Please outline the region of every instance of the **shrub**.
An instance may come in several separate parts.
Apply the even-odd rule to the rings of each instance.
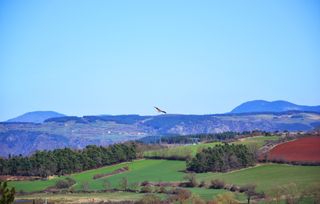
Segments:
[[[199,187],[207,188],[207,183],[203,180],[202,180],[199,185]]]
[[[239,188],[241,189],[238,191],[243,192],[246,194],[248,203],[250,203],[251,198],[252,196],[256,196],[257,194],[255,190],[256,186],[257,185],[252,184],[248,184]]]
[[[164,186],[160,186],[159,191],[157,192],[162,193],[167,193],[167,191],[165,187]]]
[[[124,176],[120,182],[119,186],[121,190],[127,190],[128,188],[128,182],[127,178],[124,178]]]
[[[89,191],[89,185],[88,181],[84,181],[86,182],[83,182],[82,187],[83,191]]]
[[[97,179],[107,176],[104,174],[95,174],[93,177],[93,179]]]
[[[219,194],[213,201],[209,201],[208,203],[217,204],[224,203],[233,204],[237,204],[238,202],[234,199],[234,195],[232,193],[228,192],[227,193]]]
[[[221,180],[217,179],[215,179],[211,181],[211,183],[210,188],[217,189],[223,189],[225,186],[225,182]]]
[[[239,189],[239,192],[243,193],[242,192],[254,191],[256,187],[256,185],[252,184],[247,184],[243,186],[242,185]]]
[[[7,182],[3,182],[3,184],[0,180],[0,203],[9,204],[13,203],[14,202],[15,194],[15,188],[11,188],[11,189],[7,186]]]
[[[73,179],[71,178],[67,178],[63,180],[58,180],[55,185],[56,188],[61,189],[68,188],[75,184],[77,182]]]
[[[196,175],[193,173],[187,175],[183,178],[185,179],[189,182],[187,182],[187,187],[194,187],[198,186],[197,180],[196,179]]]
[[[111,189],[111,184],[108,180],[104,180],[103,183],[104,189],[106,190]]]
[[[73,185],[77,182],[75,180],[69,177],[68,176],[65,180],[66,180],[71,187]]]
[[[177,197],[179,201],[183,201],[188,199],[190,198],[192,194],[189,190],[183,189],[178,189],[177,192],[178,190],[177,195]]]
[[[142,193],[151,193],[152,192],[152,188],[149,186],[143,186],[140,191]]]
[[[320,183],[313,183],[315,184],[311,184],[308,188],[307,187],[304,193],[306,196],[310,196],[312,199],[314,204],[315,203],[320,203]]]
[[[136,182],[133,183],[129,185],[129,189],[132,191],[137,191],[137,190],[139,186],[140,185]]]
[[[152,195],[145,195],[141,200],[136,203],[139,204],[161,204],[161,200],[158,196]]]
[[[191,203],[194,204],[206,204],[206,202],[198,196],[196,195],[194,196],[192,196],[191,200],[192,198]]]
[[[145,186],[149,185],[149,181],[144,181],[139,185],[144,186]]]
[[[233,192],[239,191],[239,187],[235,185],[232,184],[229,190]]]

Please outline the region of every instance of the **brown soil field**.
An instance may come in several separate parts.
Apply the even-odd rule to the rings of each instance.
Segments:
[[[320,137],[318,136],[311,136],[313,137],[308,137],[300,138],[296,140],[280,144],[271,149],[267,154],[268,154],[268,160],[273,161],[277,161],[302,162],[319,163],[320,161]]]

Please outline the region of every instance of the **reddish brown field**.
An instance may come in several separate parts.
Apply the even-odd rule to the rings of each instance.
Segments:
[[[307,137],[298,139],[293,141],[280,144],[275,147],[268,152],[268,160],[281,161],[286,161],[307,162],[312,162],[319,163],[320,161],[320,137],[314,136],[312,137]]]

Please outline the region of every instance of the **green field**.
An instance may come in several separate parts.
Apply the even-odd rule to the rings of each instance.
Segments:
[[[115,170],[125,166],[129,166],[130,171],[115,175],[107,178],[107,180],[110,181],[113,187],[118,187],[120,180],[124,177],[128,178],[129,183],[137,182],[141,182],[145,180],[154,181],[177,181],[181,180],[185,174],[182,172],[185,168],[185,161],[155,160],[138,160],[128,163],[122,163],[117,165],[109,166],[74,174],[67,176],[76,180],[75,188],[80,189],[83,182],[89,182],[89,190],[103,190],[103,182],[106,178],[103,178],[94,180],[92,179],[95,174],[105,173],[109,173]],[[50,186],[53,186],[57,180],[66,178],[64,177],[57,177],[53,179],[41,181],[42,180],[34,181],[19,181],[9,182],[9,185],[15,187],[17,191],[21,191],[30,192],[43,190]]]
[[[279,139],[279,136],[254,136],[256,137],[251,137],[243,138],[235,142],[232,143],[237,144],[243,144],[245,145],[256,144],[258,148],[259,148],[266,144],[267,141],[274,141]]]
[[[222,189],[213,189],[195,188],[186,188],[189,190],[194,194],[199,196],[201,198],[205,200],[212,200],[217,196],[220,194],[226,193],[230,193],[230,191]],[[240,193],[231,193],[234,194],[234,198],[239,201],[244,201],[245,199],[245,195]]]
[[[45,194],[41,193],[37,194],[25,195],[17,196],[17,198],[15,199],[22,200],[34,200],[32,199],[39,200],[43,200],[47,199],[53,202],[58,203],[69,203],[92,202],[96,202],[104,200],[114,201],[131,200],[138,200],[142,198],[145,194],[126,192],[110,192],[106,193],[85,193],[63,194]]]
[[[205,148],[212,147],[218,144],[223,144],[220,142],[213,142],[211,143],[202,143],[194,145],[193,144],[180,146],[175,146],[163,149],[145,152],[144,155],[146,157],[153,157],[170,158],[174,156],[176,156],[180,158],[184,158],[188,156],[191,157],[197,155],[195,154]],[[245,145],[256,144],[258,148],[262,147],[268,141],[274,141],[279,139],[279,136],[254,136],[256,137],[251,137],[243,138],[235,142],[232,143],[237,144],[243,144]]]
[[[107,180],[111,183],[113,187],[119,187],[120,180],[124,177],[128,179],[129,184],[136,182],[142,182],[146,180],[155,182],[164,181],[182,181],[185,174],[183,171],[185,168],[185,161],[155,160],[138,160],[128,163],[124,163],[112,166],[105,167],[80,173],[69,175],[77,182],[74,187],[77,190],[81,189],[82,182],[88,182],[90,190],[103,190],[103,181]],[[320,182],[320,166],[292,166],[284,164],[265,164],[258,166],[249,168],[227,173],[208,173],[196,174],[199,181],[204,180],[208,182],[212,179],[219,179],[223,180],[227,183],[241,185],[252,183],[256,184],[258,190],[267,192],[274,187],[281,185],[292,183],[296,183],[299,188],[303,188],[312,183],[316,182]],[[50,186],[53,186],[58,179],[65,178],[63,177],[62,177],[44,181],[23,181],[9,182],[9,185],[15,187],[17,191],[22,191],[29,192],[43,190]],[[126,172],[108,177],[95,180],[92,179],[93,175],[100,173],[107,173],[127,165],[128,165],[130,170]],[[191,189],[201,195],[205,195],[206,189],[199,189],[198,190]]]
[[[212,143],[202,143],[194,145],[193,144],[180,146],[176,146],[168,148],[152,151],[148,151],[144,153],[144,156],[149,157],[156,156],[160,157],[167,158],[174,156],[184,157],[189,156],[191,157],[197,155],[195,154],[205,148],[212,147],[218,144],[223,144],[219,142],[214,142]]]
[[[275,187],[282,185],[293,183],[297,184],[300,189],[303,189],[309,185],[313,183],[320,183],[320,166],[295,166],[283,164],[264,164],[258,166],[240,170],[226,173],[207,173],[197,174],[197,179],[207,181],[211,179],[218,179],[223,180],[227,183],[240,185],[251,184],[257,184],[257,190],[261,191],[268,192]]]

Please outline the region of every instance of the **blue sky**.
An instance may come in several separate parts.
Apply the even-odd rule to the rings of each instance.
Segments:
[[[156,114],[152,107],[156,105],[171,113],[196,114],[222,113],[228,111],[243,102],[256,99],[275,100],[287,100],[295,103],[309,105],[320,105],[319,89],[320,85],[320,1],[299,1],[290,0],[258,1],[124,1],[120,0],[108,1],[61,0],[49,1],[0,0],[0,121],[31,111],[40,110],[52,110],[71,115],[118,114]]]

